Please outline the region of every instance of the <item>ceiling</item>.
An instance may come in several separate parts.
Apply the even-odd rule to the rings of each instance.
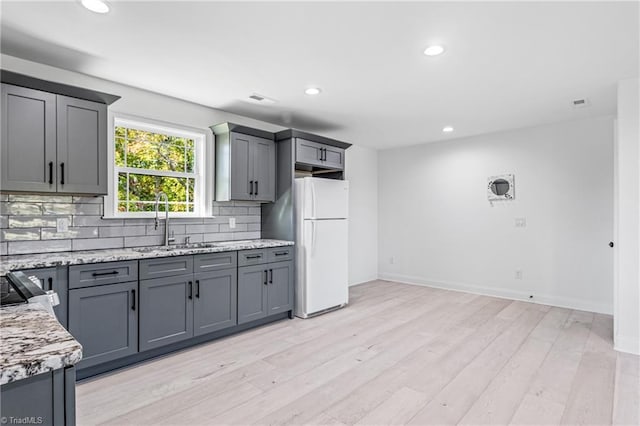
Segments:
[[[254,118],[374,148],[388,148],[615,113],[617,80],[638,76],[639,50],[638,2],[340,2],[110,2],[111,12],[103,16],[88,11],[77,2],[1,2],[2,53],[131,85]],[[435,58],[422,55],[426,46],[436,43],[446,46],[445,53]],[[273,105],[260,105],[246,101],[254,92],[277,100]],[[572,108],[572,100],[587,97],[591,105],[581,109]],[[304,95],[304,88],[317,85],[323,92],[316,96]],[[450,124],[456,131],[446,134],[441,129]]]

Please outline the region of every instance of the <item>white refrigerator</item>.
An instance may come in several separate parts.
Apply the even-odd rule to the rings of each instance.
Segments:
[[[295,179],[296,213],[296,250],[297,270],[295,315],[302,318],[322,313],[345,306],[348,302],[348,181],[308,177]]]

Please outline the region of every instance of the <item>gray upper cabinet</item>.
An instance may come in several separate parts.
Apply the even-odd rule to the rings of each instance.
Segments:
[[[70,193],[107,194],[107,107],[103,104],[57,95],[57,156],[59,169],[58,192]]]
[[[193,299],[194,295],[193,280],[193,274],[147,280],[140,280],[139,346],[141,351],[151,349],[180,341],[188,338],[193,337]]]
[[[56,95],[26,88],[9,85],[3,83],[1,87],[1,138],[0,142],[1,150],[1,190],[13,191],[56,192],[57,174],[56,145]]]
[[[253,159],[253,199],[257,201],[270,202],[275,201],[276,180],[275,173],[275,168],[276,164],[275,157],[275,143],[270,140],[259,138],[254,138],[255,140],[251,147],[253,151],[249,154]]]
[[[48,193],[54,192],[75,194],[102,195],[107,194],[107,104],[90,101],[4,83],[2,87],[1,144],[1,183],[0,190],[9,191]]]
[[[226,123],[211,127],[216,136],[216,201],[223,201],[233,200],[271,202],[275,201],[276,179],[276,146],[271,133]]]
[[[195,274],[194,303],[193,317],[194,325],[194,335],[199,335],[223,329],[237,324],[236,314],[237,294],[237,268],[233,268],[199,274]]]
[[[296,163],[336,170],[343,170],[345,162],[345,149],[300,138],[296,138]]]
[[[83,348],[83,358],[77,366],[79,368],[89,367],[136,353],[138,349],[138,320],[137,311],[138,305],[137,282],[129,282],[74,289],[69,291],[69,331],[81,344]]]
[[[230,199],[235,200],[251,200],[253,195],[253,174],[254,158],[252,154],[252,137],[247,135],[232,133],[230,151],[231,158],[230,167],[230,174],[231,178],[230,182],[231,190]]]

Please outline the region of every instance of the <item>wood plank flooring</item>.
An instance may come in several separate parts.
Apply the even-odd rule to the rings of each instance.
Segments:
[[[385,281],[375,281],[350,288],[350,305],[345,309],[307,320],[286,320],[226,338],[80,383],[77,387],[77,425],[106,424],[110,425],[321,424],[325,425],[434,424],[617,424],[640,425],[640,357],[615,352],[612,348],[612,318],[605,315]]]

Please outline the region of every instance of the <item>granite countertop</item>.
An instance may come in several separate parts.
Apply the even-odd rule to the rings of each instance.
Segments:
[[[295,245],[292,241],[264,239],[252,240],[233,241],[213,243],[197,243],[185,245],[170,246],[170,249],[160,246],[119,249],[112,249],[66,252],[29,254],[21,255],[0,256],[0,276],[4,276],[8,272],[17,270],[72,265],[151,258],[234,251]]]
[[[6,384],[33,376],[38,374],[73,365],[80,361],[82,357],[82,347],[44,307],[36,302],[28,304],[13,305],[0,308],[0,331],[1,335],[0,346],[0,385]]]

